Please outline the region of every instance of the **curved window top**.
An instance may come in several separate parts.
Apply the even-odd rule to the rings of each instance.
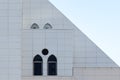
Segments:
[[[39,28],[38,24],[34,23],[33,23],[31,27],[31,29],[39,29]]]
[[[52,29],[52,28],[51,24],[47,23],[45,24],[43,29]]]
[[[56,57],[54,55],[50,55],[52,56],[49,56],[48,61],[57,61]]]
[[[43,61],[41,56],[40,55],[36,55],[33,60],[34,61]]]

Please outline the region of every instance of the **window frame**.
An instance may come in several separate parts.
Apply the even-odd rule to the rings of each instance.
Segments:
[[[39,29],[39,25],[37,23],[33,23],[31,26],[31,29]]]
[[[48,60],[47,60],[47,74],[48,76],[57,76],[57,58],[54,55],[52,55],[48,57]],[[55,71],[54,74],[50,72],[50,64],[52,64],[53,66],[55,66]],[[52,57],[54,58],[53,61],[49,59]],[[54,64],[54,65],[53,64]]]
[[[46,23],[43,28],[44,29],[52,29],[53,28],[51,24],[50,23]]]
[[[36,76],[42,76],[43,74],[43,60],[41,56],[40,55],[36,55],[33,59],[33,75]],[[38,63],[41,68],[40,69],[40,73],[37,73],[35,68],[37,64],[37,68],[38,67]],[[36,59],[36,60],[35,61],[35,59]],[[38,70],[37,69],[37,71],[38,71]]]

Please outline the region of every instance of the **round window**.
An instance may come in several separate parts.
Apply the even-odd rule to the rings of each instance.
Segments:
[[[47,55],[49,53],[48,49],[43,49],[42,52],[43,55]]]

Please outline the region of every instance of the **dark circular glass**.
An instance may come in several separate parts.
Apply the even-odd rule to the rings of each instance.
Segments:
[[[43,49],[42,52],[43,55],[47,55],[49,53],[48,49]]]

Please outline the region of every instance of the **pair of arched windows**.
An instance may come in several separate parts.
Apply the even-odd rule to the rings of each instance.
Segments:
[[[34,75],[43,75],[43,60],[41,56],[40,55],[36,55],[33,60],[33,69]],[[47,63],[47,71],[48,73],[46,74],[51,75],[57,75],[57,60],[55,56],[54,55],[50,55],[52,56],[49,56]]]
[[[51,24],[47,23],[46,23],[43,28],[44,29],[52,29],[52,28]],[[31,27],[31,29],[39,29],[39,25],[35,23],[33,23]]]

